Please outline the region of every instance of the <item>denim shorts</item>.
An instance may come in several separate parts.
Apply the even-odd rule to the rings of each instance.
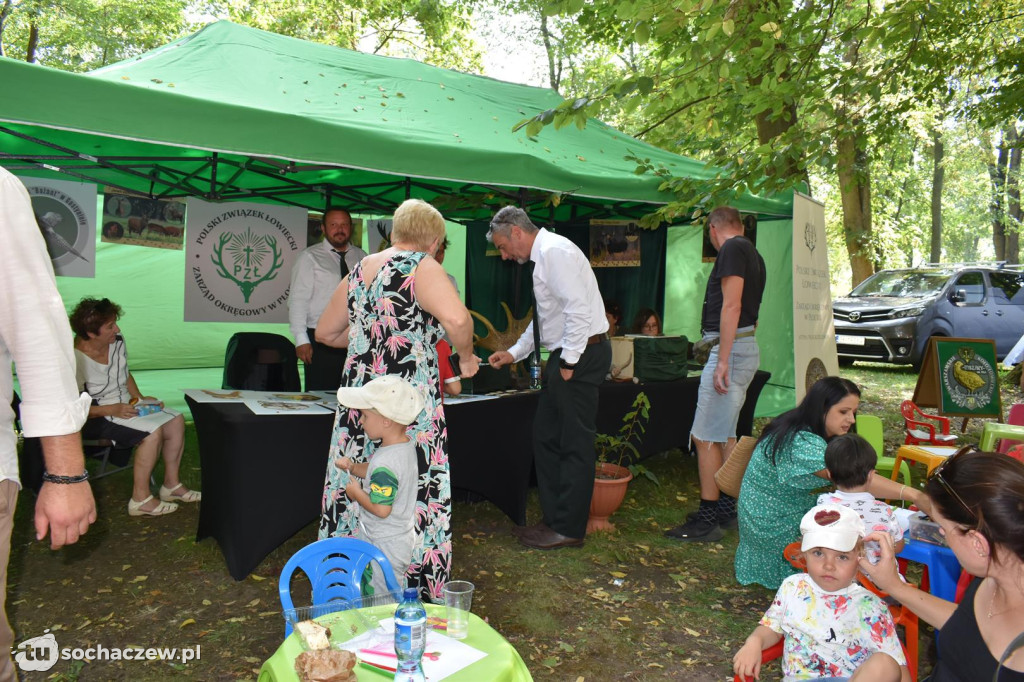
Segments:
[[[729,389],[727,395],[719,394],[714,387],[714,374],[718,361],[719,345],[713,348],[701,376],[696,412],[691,430],[691,438],[709,442],[723,443],[736,436],[736,428],[740,412],[746,399],[746,392],[759,366],[760,356],[755,336],[734,340],[729,363]],[[737,331],[742,332],[753,328],[745,328]]]

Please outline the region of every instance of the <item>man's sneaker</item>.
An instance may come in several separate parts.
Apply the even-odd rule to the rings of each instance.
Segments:
[[[681,525],[666,531],[663,535],[679,540],[689,542],[714,542],[720,540],[724,537],[724,532],[719,525],[710,523],[697,518],[694,518]]]
[[[738,530],[738,519],[736,515],[725,517],[718,516],[717,518],[718,525],[724,530]],[[692,521],[696,519],[699,513],[695,510],[687,514],[686,519],[688,521]]]

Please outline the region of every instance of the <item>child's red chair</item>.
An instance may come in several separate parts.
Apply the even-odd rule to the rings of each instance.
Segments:
[[[905,641],[901,641],[912,681],[916,682],[917,677],[919,646],[919,626],[918,617],[909,609],[901,605],[888,605],[896,626],[903,625]],[[806,566],[800,546],[801,542],[792,542],[784,548],[784,556],[794,567],[800,570],[805,570]],[[880,590],[870,582],[864,574],[858,572],[858,580],[860,584],[880,598],[884,600],[888,595]],[[778,644],[762,652],[762,664],[782,655],[782,640]],[[736,675],[735,682],[745,682]]]
[[[905,444],[915,445],[925,443],[941,446],[951,446],[955,444],[958,436],[950,433],[950,420],[942,416],[925,414],[912,400],[905,400],[901,405],[901,411],[905,421],[905,427],[906,433]],[[942,431],[936,434],[936,425],[923,420],[934,421]]]
[[[1019,445],[1014,445],[1007,450],[1005,454],[1008,456],[1018,460],[1019,461],[1024,462],[1024,444],[1017,444]]]
[[[1016,403],[1010,407],[1007,418],[1006,423],[1012,425],[1024,426],[1024,403]],[[1004,438],[999,440],[998,452],[1008,454],[1011,448],[1015,447],[1019,447],[1020,441],[1008,438]],[[1017,459],[1021,459],[1018,455]]]

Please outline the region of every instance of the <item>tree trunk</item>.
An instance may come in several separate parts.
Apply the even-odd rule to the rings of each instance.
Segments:
[[[1006,178],[1007,210],[1007,228],[1005,232],[1005,255],[1007,262],[1018,263],[1020,259],[1019,246],[1020,231],[1022,226],[1022,209],[1020,199],[1020,165],[1022,152],[1021,145],[1021,139],[1015,125],[1011,124],[1008,128],[1008,133],[1012,134],[1006,140],[1006,144],[1009,148],[1009,154]]]
[[[870,176],[867,156],[863,142],[863,131],[855,124],[850,132],[843,133],[838,141],[837,167],[842,201],[844,235],[851,264],[853,286],[855,286],[872,274],[874,270],[870,249],[872,228],[870,192]]]
[[[39,39],[37,24],[33,21],[30,25],[29,35],[26,50],[26,56],[25,61],[29,63],[36,63],[36,58],[35,54],[38,44],[38,37]]]
[[[983,138],[986,143],[987,155],[987,163],[991,186],[991,191],[989,205],[993,243],[996,260],[1005,260],[1005,218],[1003,204],[1006,177],[1005,170],[1007,163],[1006,145],[1001,142],[998,150],[993,150],[991,136],[986,133]]]
[[[542,10],[540,13],[540,29],[543,43],[547,57],[548,62],[550,87],[557,92],[560,92],[561,69],[561,65],[555,53],[555,49],[552,43],[550,30],[548,26],[548,17]]]
[[[941,252],[943,223],[942,218],[942,195],[944,179],[944,146],[941,129],[937,127],[933,129],[933,177],[931,197],[931,231],[930,262],[936,263],[941,262],[942,256]]]
[[[4,31],[7,19],[10,15],[13,9],[13,0],[4,0],[0,8],[0,57],[6,56],[3,46],[4,44]]]

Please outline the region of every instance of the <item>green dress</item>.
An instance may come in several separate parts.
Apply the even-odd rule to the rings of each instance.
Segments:
[[[758,583],[770,589],[778,589],[784,579],[797,571],[782,556],[785,545],[800,539],[800,521],[804,514],[815,505],[818,490],[827,485],[827,481],[814,473],[824,469],[825,440],[810,431],[800,431],[795,435],[789,448],[777,454],[777,464],[773,465],[766,453],[764,438],[756,446],[743,478],[738,504],[739,542],[735,558],[735,570],[738,583],[745,584]]]

